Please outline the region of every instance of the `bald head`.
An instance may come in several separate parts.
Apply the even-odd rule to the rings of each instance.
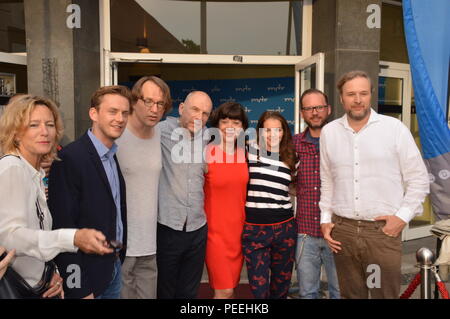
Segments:
[[[180,122],[181,126],[189,130],[193,134],[197,131],[205,126],[211,113],[213,104],[211,99],[208,94],[202,91],[193,91],[186,97],[185,102],[180,104],[179,108],[180,118]]]
[[[212,101],[208,94],[202,91],[191,91],[187,96],[184,102],[185,104],[191,102],[189,101],[193,99],[198,100],[204,99],[206,101],[204,102],[209,101],[209,102],[212,106]]]

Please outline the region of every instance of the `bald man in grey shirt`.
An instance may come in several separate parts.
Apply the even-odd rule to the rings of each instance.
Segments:
[[[203,130],[212,110],[212,102],[209,96],[204,92],[196,91],[189,94],[184,102],[179,105],[180,118],[168,117],[166,121],[159,124],[161,135],[162,160],[163,166],[160,179],[159,190],[158,235],[157,240],[158,270],[158,299],[192,299],[196,298],[203,270],[207,233],[206,217],[203,209],[204,201],[204,195],[203,190],[205,165],[203,159],[203,149],[207,142],[203,138]]]

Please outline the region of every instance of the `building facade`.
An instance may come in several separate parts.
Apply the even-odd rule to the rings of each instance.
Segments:
[[[66,129],[63,144],[80,137],[90,125],[88,110],[90,94],[102,85],[121,84],[130,86],[143,75],[157,75],[169,83],[174,99],[174,114],[188,92],[197,89],[209,92],[216,106],[226,101],[237,101],[245,106],[253,126],[262,112],[268,109],[278,110],[287,118],[294,132],[300,131],[305,127],[300,117],[298,99],[303,91],[312,87],[325,90],[333,107],[333,119],[343,115],[336,86],[337,79],[348,70],[361,69],[368,72],[375,86],[372,105],[378,112],[398,118],[410,128],[416,141],[420,145],[404,30],[401,1],[361,0],[247,1],[193,0],[165,1],[161,0],[9,0],[0,2],[0,105],[4,105],[12,94],[26,92],[47,96],[56,101],[62,112]],[[427,236],[433,220],[431,205],[427,199],[424,215],[414,219],[404,233],[403,240]]]

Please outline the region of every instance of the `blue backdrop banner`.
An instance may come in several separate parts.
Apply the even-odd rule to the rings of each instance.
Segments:
[[[242,104],[246,109],[251,127],[255,127],[260,116],[264,111],[268,110],[279,111],[287,120],[293,133],[295,124],[294,95],[294,91],[295,81],[293,77],[288,77],[284,78],[237,79],[219,80],[178,81],[167,81],[174,101],[174,108],[170,116],[178,116],[178,106],[192,90],[200,90],[207,93],[211,96],[215,108],[221,104],[230,101]]]

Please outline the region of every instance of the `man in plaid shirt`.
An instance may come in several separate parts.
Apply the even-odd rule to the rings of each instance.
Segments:
[[[319,206],[320,196],[320,163],[319,140],[321,130],[331,113],[331,107],[325,94],[319,90],[309,89],[303,93],[300,100],[302,117],[309,127],[302,133],[295,135],[293,139],[299,162],[297,177],[296,195],[297,199],[297,211],[296,216],[298,227],[298,236],[296,256],[297,270],[297,275],[299,282],[299,293],[301,299],[315,299],[320,298],[320,280],[321,266],[324,265],[327,277],[330,298],[339,299],[340,295],[333,254],[322,234],[320,224],[320,210]]]

